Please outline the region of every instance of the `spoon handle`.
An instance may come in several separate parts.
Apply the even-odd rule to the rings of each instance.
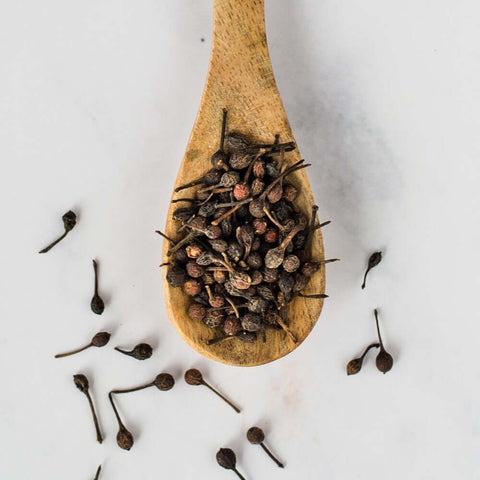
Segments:
[[[293,140],[289,126],[284,124],[285,120],[284,109],[275,81],[268,50],[265,27],[264,0],[214,0],[213,9],[213,35],[209,70],[199,117],[204,115],[203,106],[210,112],[215,104],[217,108],[212,111],[215,116],[210,123],[213,127],[212,133],[201,138],[211,138],[218,142],[218,127],[221,121],[222,107],[228,110],[227,131],[239,130],[248,135],[253,135],[253,140],[260,142],[273,142],[272,134],[282,132],[281,142]],[[276,130],[272,131],[272,123],[277,125]]]
[[[266,41],[264,10],[264,0],[214,0],[213,9],[213,43],[212,48],[213,52],[228,56],[231,58],[243,57],[248,62],[256,63],[257,59],[250,59],[248,53],[255,50],[255,55],[261,61],[264,54],[269,63],[268,51]],[[259,49],[259,44],[263,47]]]

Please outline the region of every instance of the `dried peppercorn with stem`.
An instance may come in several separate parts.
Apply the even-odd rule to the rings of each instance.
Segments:
[[[201,372],[197,369],[190,369],[185,372],[184,378],[187,384],[194,386],[204,385],[217,395],[229,405],[238,413],[240,413],[240,409],[231,402],[224,396],[211,386],[204,380]]]
[[[256,445],[260,445],[270,458],[276,463],[279,468],[284,468],[284,464],[278,460],[264,444],[265,435],[263,431],[260,427],[254,426],[249,428],[246,435],[248,441],[252,444]]]
[[[353,375],[359,373],[362,367],[364,359],[367,354],[372,348],[376,348],[380,347],[380,343],[372,343],[365,349],[361,356],[353,359],[349,361],[346,368],[347,374],[348,375]]]
[[[228,170],[228,157],[224,150],[225,135],[226,131],[227,114],[227,110],[223,109],[222,123],[220,141],[220,145],[219,150],[212,155],[211,160],[212,167],[216,169],[223,169]]]
[[[123,423],[113,400],[113,396],[111,392],[107,395],[111,404],[119,426],[119,430],[117,433],[116,440],[119,447],[127,451],[131,449],[134,443],[134,438],[131,432],[130,433]]]
[[[96,347],[100,348],[108,344],[111,335],[107,332],[100,332],[95,334],[90,343],[82,347],[68,352],[55,355],[55,358],[60,358],[76,354],[85,350],[91,347]]]
[[[167,391],[172,389],[175,383],[174,379],[172,375],[168,373],[159,373],[153,381],[143,385],[126,389],[116,389],[111,391],[110,394],[119,394],[130,393],[142,390],[154,386],[158,389],[162,391]]]
[[[378,338],[380,345],[380,351],[376,358],[376,365],[378,370],[385,374],[390,371],[393,365],[393,359],[391,355],[385,350],[383,342],[381,336],[379,326],[377,309],[375,309],[374,312],[376,324]]]
[[[94,271],[94,295],[92,298],[90,306],[92,311],[96,314],[101,315],[105,309],[105,305],[103,299],[99,296],[98,291],[98,265],[95,259],[93,261],[92,259]]]
[[[83,374],[74,374],[73,378],[75,386],[83,393],[85,394],[88,400],[90,408],[94,422],[96,433],[98,443],[102,444],[103,440],[98,419],[95,410],[89,391],[89,382],[87,377]]]
[[[62,217],[63,224],[64,228],[64,233],[58,238],[46,247],[39,251],[39,254],[46,253],[63,239],[67,236],[70,231],[75,227],[77,219],[76,215],[73,211],[69,210],[69,211],[65,213]]]
[[[363,282],[361,286],[362,289],[364,289],[366,285],[366,281],[367,275],[371,269],[378,265],[381,262],[382,258],[382,253],[383,252],[379,251],[378,252],[374,252],[369,258],[367,268],[365,272]]]
[[[115,350],[125,355],[130,356],[138,360],[145,360],[151,357],[153,352],[153,348],[149,344],[145,343],[140,343],[135,346],[131,351],[127,351],[119,348],[120,347],[115,347]]]
[[[234,452],[229,448],[221,448],[216,454],[216,459],[218,464],[222,467],[226,469],[234,471],[241,480],[245,480],[245,479],[236,468],[236,457]]]

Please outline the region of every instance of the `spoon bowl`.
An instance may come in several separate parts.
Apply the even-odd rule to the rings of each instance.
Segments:
[[[198,179],[211,168],[210,158],[219,148],[223,109],[228,111],[227,130],[241,132],[258,144],[268,144],[273,142],[273,136],[279,133],[281,142],[295,142],[275,81],[267,47],[264,16],[264,0],[214,0],[213,37],[209,71],[200,107],[176,181],[175,188]],[[166,281],[167,269],[163,269],[164,294],[168,316],[184,340],[192,347],[206,357],[228,364],[240,366],[252,366],[264,364],[282,357],[296,348],[307,336],[314,326],[322,310],[323,300],[297,297],[288,306],[289,328],[294,335],[290,336],[282,330],[268,330],[266,344],[259,340],[251,345],[235,338],[208,345],[207,341],[214,336],[214,331],[202,323],[189,318],[186,311],[192,300],[185,295],[181,288],[172,288]],[[310,217],[314,201],[306,173],[303,169],[291,174],[288,179],[298,190],[298,196],[295,202],[296,208]],[[311,278],[303,293],[323,293],[325,289],[325,268],[322,264],[318,272]],[[184,204],[171,202],[164,234],[177,241],[182,236],[177,232],[180,223],[172,218],[173,210]],[[315,260],[325,259],[321,230],[317,229],[313,237],[311,258]],[[301,160],[300,152],[296,149],[285,153],[286,164],[290,166]],[[166,240],[163,245],[163,261],[168,262],[167,252],[172,245]],[[173,194],[172,200],[183,197],[188,190]]]

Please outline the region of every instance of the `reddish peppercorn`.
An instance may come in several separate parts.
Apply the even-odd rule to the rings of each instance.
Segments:
[[[264,235],[264,238],[267,243],[274,243],[278,242],[278,229],[274,227],[268,227]]]
[[[196,243],[192,243],[186,247],[187,256],[190,258],[194,259],[198,258],[198,257],[203,251],[204,250],[202,246]]]
[[[188,279],[183,285],[183,289],[186,294],[190,296],[194,296],[199,294],[202,288],[202,283],[195,279]]]
[[[233,195],[236,200],[240,201],[244,200],[249,197],[250,193],[250,188],[247,184],[243,183],[240,183],[236,184],[233,190]]]
[[[204,317],[206,313],[206,309],[203,305],[196,303],[195,303],[191,305],[190,306],[188,310],[188,315],[191,319],[199,321],[201,321]]]

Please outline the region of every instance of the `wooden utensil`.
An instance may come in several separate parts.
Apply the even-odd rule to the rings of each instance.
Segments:
[[[264,16],[264,0],[214,0],[213,36],[209,71],[199,111],[176,181],[175,188],[200,177],[210,168],[210,157],[218,148],[223,108],[228,110],[227,131],[238,131],[261,143],[273,143],[272,135],[279,134],[281,142],[295,141],[275,82],[267,46]],[[168,316],[185,341],[196,350],[207,357],[228,364],[240,366],[255,366],[275,360],[294,350],[308,335],[319,317],[324,300],[295,297],[288,309],[289,327],[297,340],[296,344],[283,330],[268,330],[266,344],[259,339],[255,344],[243,343],[236,337],[208,346],[205,342],[215,336],[214,331],[203,324],[188,317],[186,312],[192,300],[184,294],[181,288],[172,288],[166,281],[166,269],[163,269],[164,294]],[[287,179],[300,190],[295,205],[306,214],[310,214],[314,201],[305,170],[298,170]],[[325,288],[325,267],[323,266],[310,281],[303,293],[322,293]],[[312,241],[312,259],[319,260],[325,258],[321,231],[317,230]],[[170,238],[177,239],[178,222],[172,219],[172,211],[182,204],[170,204],[165,232]],[[291,165],[301,159],[298,149],[285,154],[287,164]],[[166,240],[163,246],[163,261],[168,261],[167,252],[170,245]],[[185,191],[173,194],[172,199],[184,197]]]

